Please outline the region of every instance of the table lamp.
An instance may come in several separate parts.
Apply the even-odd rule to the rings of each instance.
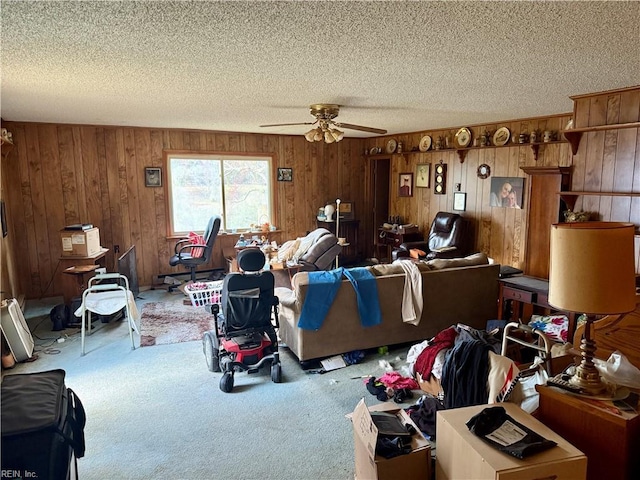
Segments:
[[[561,223],[552,225],[550,243],[549,304],[560,310],[586,314],[587,318],[580,348],[582,357],[581,362],[569,382],[578,387],[587,395],[597,395],[607,390],[593,361],[596,348],[592,335],[592,325],[597,315],[618,314],[630,312],[636,308],[635,289],[634,226],[630,223],[610,222],[585,222],[583,223]]]

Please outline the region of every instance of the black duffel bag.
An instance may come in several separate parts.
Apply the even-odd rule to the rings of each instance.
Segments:
[[[65,370],[58,369],[49,371],[25,374],[8,375],[3,378],[1,389],[1,416],[2,452],[1,465],[2,471],[20,472],[23,478],[28,477],[55,480],[65,480],[70,478],[71,460],[84,456],[85,447],[84,430],[86,419],[84,409],[80,400],[73,391],[65,385]]]

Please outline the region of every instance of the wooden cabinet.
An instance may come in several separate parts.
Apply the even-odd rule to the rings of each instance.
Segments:
[[[635,479],[640,477],[640,415],[623,412],[614,406],[610,406],[611,402],[600,402],[564,392],[552,387],[537,385],[536,389],[539,393],[539,408],[536,415],[541,422],[586,454],[587,458],[587,480],[616,479]]]
[[[527,227],[525,265],[524,271],[529,276],[541,278],[548,278],[549,274],[550,243],[550,233],[551,225],[561,221],[562,207],[558,192],[568,190],[571,182],[571,167],[522,167],[523,171],[529,175],[528,180],[527,195],[529,206]]]

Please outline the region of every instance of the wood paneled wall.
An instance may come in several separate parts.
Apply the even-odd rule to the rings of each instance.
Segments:
[[[317,209],[336,198],[355,203],[355,216],[361,220],[360,249],[367,255],[373,255],[372,237],[377,226],[368,221],[371,205],[365,204],[369,159],[362,152],[373,146],[384,147],[389,137],[403,142],[405,152],[418,145],[422,135],[454,137],[457,128],[364,139],[346,139],[338,144],[308,143],[303,137],[186,130],[3,122],[13,134],[15,146],[2,162],[3,198],[6,202],[10,233],[1,246],[11,254],[17,277],[6,280],[3,264],[3,288],[5,297],[24,294],[29,298],[60,295],[58,261],[62,249],[58,231],[66,224],[84,222],[99,226],[102,245],[110,249],[106,265],[114,266],[113,244],[124,250],[134,243],[137,248],[139,285],[151,285],[157,276],[173,271],[167,264],[176,240],[166,237],[167,212],[164,188],[144,187],[144,166],[163,166],[163,150],[184,150],[273,154],[276,167],[293,167],[293,182],[276,182],[276,217],[272,220],[281,231],[278,241],[297,237],[314,228]],[[476,251],[482,251],[501,263],[524,268],[529,198],[524,198],[521,210],[489,207],[490,179],[477,178],[477,167],[486,162],[491,168],[491,176],[518,176],[526,179],[522,166],[573,166],[573,190],[640,192],[640,136],[637,128],[584,134],[578,153],[573,157],[568,143],[541,145],[537,162],[529,145],[511,144],[507,147],[470,149],[463,163],[452,149],[392,157],[390,212],[417,224],[426,233],[437,211],[451,211],[456,182],[467,195],[466,217],[471,222]],[[575,97],[575,127],[638,121],[640,117],[640,88]],[[640,198],[636,197],[580,197],[575,208],[592,211],[595,219],[627,221],[640,225]],[[432,167],[441,160],[448,165],[446,195],[433,195],[433,176],[430,188],[415,188],[413,197],[398,197],[398,173],[415,172],[417,163],[430,163]],[[561,131],[573,115],[567,114],[470,126],[474,137],[506,125],[513,136],[536,129]],[[222,248],[236,243],[233,236],[219,238],[211,267],[224,267]],[[640,237],[636,236],[636,253],[640,248]]]
[[[577,153],[573,158],[575,167],[572,190],[594,192],[617,192],[634,193],[636,196],[624,196],[592,195],[578,197],[574,210],[591,212],[592,220],[630,222],[636,224],[636,232],[640,224],[640,128],[626,128],[585,132],[582,136]],[[575,128],[579,128],[640,122],[640,87],[571,97],[574,101]],[[636,272],[640,274],[640,235],[635,236],[636,255]]]
[[[144,186],[144,168],[150,166],[163,167],[163,150],[187,150],[215,152],[267,153],[274,156],[275,218],[271,221],[279,228],[278,241],[301,236],[315,227],[315,218],[318,208],[337,198],[347,199],[362,207],[364,162],[361,156],[362,139],[346,139],[338,144],[310,143],[301,136],[285,136],[203,131],[6,122],[2,125],[13,133],[15,147],[3,164],[2,174],[6,187],[3,197],[7,201],[10,230],[18,276],[9,297],[24,293],[28,299],[61,294],[59,263],[61,252],[60,229],[71,223],[91,223],[99,227],[102,245],[110,249],[106,262],[110,270],[115,267],[114,245],[119,245],[122,253],[131,245],[136,245],[139,285],[151,285],[159,274],[184,271],[167,265],[176,239],[167,238],[167,209],[164,188],[150,188]],[[230,236],[218,240],[210,268],[224,268],[223,247],[233,245],[238,237]],[[276,182],[277,167],[293,168],[293,182]]]
[[[416,223],[425,234],[438,211],[453,211],[453,195],[457,182],[467,195],[466,212],[459,212],[469,221],[474,239],[475,251],[482,251],[499,263],[523,268],[525,260],[526,223],[529,199],[524,196],[522,209],[493,208],[488,205],[491,187],[491,177],[522,177],[526,179],[527,175],[520,168],[524,166],[567,166],[571,164],[571,151],[568,143],[553,143],[540,146],[536,162],[531,145],[510,143],[507,147],[469,149],[462,164],[455,149],[430,150],[426,152],[392,156],[390,214],[402,216],[407,222]],[[484,131],[492,132],[505,125],[516,139],[521,132],[529,133],[535,130],[562,130],[571,117],[570,113],[556,116],[507,121],[494,124],[470,126],[473,138],[478,138]],[[429,188],[414,188],[412,197],[398,197],[399,173],[413,172],[415,183],[416,164],[431,163],[431,180]],[[403,142],[404,151],[409,151],[418,145],[422,136],[428,134],[435,140],[438,136],[447,137],[452,146],[457,127],[445,130],[427,131],[369,140],[366,145],[384,147],[389,137]],[[447,165],[446,195],[436,195],[433,188],[434,166],[441,161]],[[485,179],[477,177],[477,167],[482,164],[490,165],[491,176]]]

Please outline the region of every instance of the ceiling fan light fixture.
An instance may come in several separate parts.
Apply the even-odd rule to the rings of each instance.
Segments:
[[[312,142],[315,140],[316,130],[318,130],[314,128],[304,134],[306,140],[310,142]]]
[[[322,141],[323,139],[323,132],[321,128],[319,127],[315,129],[314,140],[315,141]]]
[[[325,143],[331,143],[335,142],[335,139],[330,129],[327,129],[324,133],[324,139]]]
[[[341,131],[335,128],[334,128],[330,130],[330,131],[336,143],[342,140],[344,136],[344,132]]]

